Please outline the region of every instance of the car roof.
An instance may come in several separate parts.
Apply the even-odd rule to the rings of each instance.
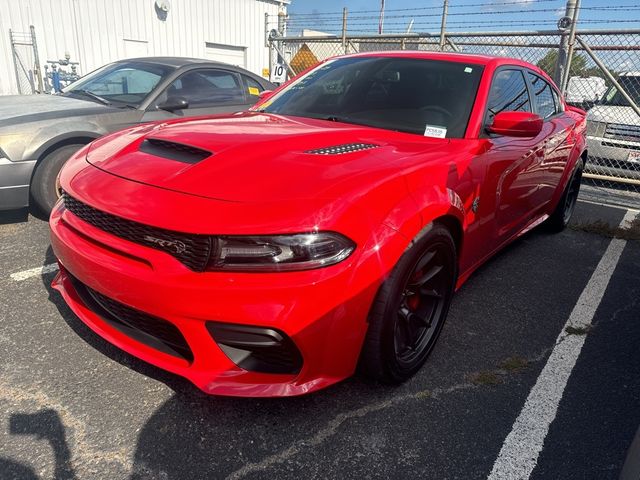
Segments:
[[[406,58],[429,59],[462,62],[468,61],[467,62],[479,64],[486,64],[499,57],[494,57],[483,55],[440,52],[409,50],[403,50],[401,51],[393,50],[382,51],[358,53],[344,56],[345,57],[391,57]]]
[[[133,62],[150,63],[158,64],[175,67],[177,68],[189,65],[198,64],[205,64],[216,65],[235,68],[244,70],[243,68],[222,62],[213,61],[211,60],[187,57],[166,57],[159,56],[155,57],[143,57],[123,59],[116,61],[115,63]]]
[[[548,80],[552,80],[544,71],[535,65],[515,58],[475,54],[444,52],[408,50],[399,51],[391,50],[389,51],[366,52],[342,56],[339,58],[352,57],[386,57],[409,58],[437,60],[477,64],[496,68],[500,66],[505,65],[525,67],[544,77]]]

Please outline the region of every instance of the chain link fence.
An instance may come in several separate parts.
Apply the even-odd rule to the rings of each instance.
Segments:
[[[640,30],[624,30],[616,31],[590,30],[571,32],[545,31],[527,32],[448,33],[444,35],[419,34],[343,36],[317,36],[319,32],[311,32],[316,36],[272,37],[270,42],[279,60],[286,65],[290,77],[297,74],[321,61],[334,56],[362,52],[393,50],[443,51],[519,58],[542,68],[563,88],[568,103],[588,111],[588,158],[585,181],[596,185],[615,189],[622,194],[631,192],[635,203],[640,203],[640,112]],[[568,73],[564,73],[557,59],[563,54],[571,59]]]

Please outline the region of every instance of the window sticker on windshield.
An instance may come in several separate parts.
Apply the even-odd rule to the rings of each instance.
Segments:
[[[465,67],[464,72],[467,73],[472,73],[473,69],[470,67]]]
[[[258,88],[254,87],[248,87],[248,90],[250,95],[259,96],[260,92]]]
[[[446,137],[447,129],[446,127],[437,126],[433,125],[426,125],[424,133],[424,136],[431,137],[440,138],[444,138]]]

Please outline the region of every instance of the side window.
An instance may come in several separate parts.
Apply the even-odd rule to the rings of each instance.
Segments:
[[[537,108],[537,113],[544,119],[549,118],[557,112],[553,94],[552,91],[552,87],[544,80],[540,77],[532,73],[528,72],[529,79],[532,85]]]
[[[195,108],[209,106],[232,104],[241,104],[245,102],[244,89],[241,84],[238,75],[232,72],[214,69],[200,69],[190,71],[184,74],[177,79],[167,88],[166,92],[163,96],[165,99],[169,97],[184,97],[189,103],[189,108]]]
[[[517,111],[532,112],[531,104],[523,73],[519,70],[500,70],[494,77],[489,95],[488,104],[488,122],[490,123],[493,117],[498,113],[505,111]]]
[[[250,102],[254,102],[258,99],[259,95],[264,89],[257,81],[250,77],[245,75],[241,75],[245,85],[245,89],[247,93],[247,98]]]

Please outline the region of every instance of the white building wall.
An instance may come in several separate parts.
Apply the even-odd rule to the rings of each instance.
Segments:
[[[8,31],[28,32],[30,25],[34,25],[41,67],[49,60],[62,59],[67,51],[73,61],[80,62],[79,71],[83,75],[105,64],[116,60],[138,56],[184,56],[213,59],[220,54],[220,61],[240,61],[244,57],[245,68],[259,75],[269,66],[269,52],[265,44],[265,12],[275,18],[282,3],[286,7],[290,0],[170,0],[170,9],[164,20],[159,17],[154,0],[0,0],[0,94],[18,94],[14,65]],[[28,47],[19,47],[26,63],[31,61]],[[229,46],[229,54],[223,54],[225,46]]]

